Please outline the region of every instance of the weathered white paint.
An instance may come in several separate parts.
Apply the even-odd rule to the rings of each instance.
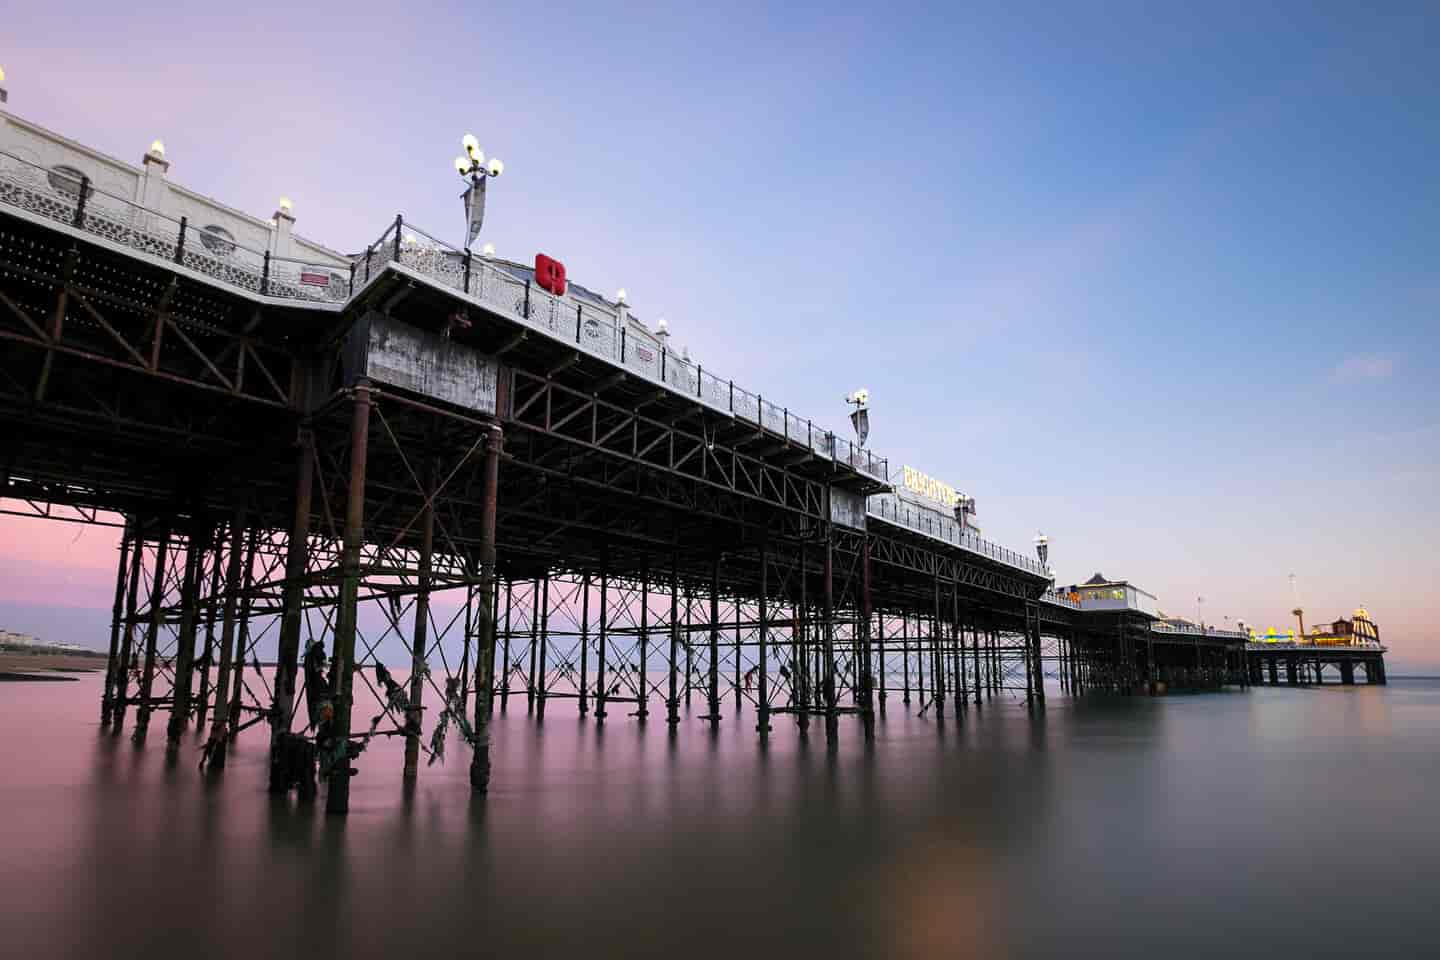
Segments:
[[[369,316],[369,331],[363,373],[372,380],[422,396],[493,415],[497,408],[498,363],[471,347],[464,346],[442,336],[378,314]]]
[[[830,493],[831,522],[854,529],[864,530],[866,526],[866,498],[860,494],[832,487]]]
[[[226,230],[240,246],[262,254],[268,251],[273,258],[291,258],[348,272],[349,260],[343,254],[293,234],[294,217],[277,215],[269,219],[254,217],[169,180],[172,158],[146,151],[139,166],[128,164],[0,109],[0,151],[47,171],[61,165],[75,169],[89,177],[95,191],[86,204],[99,213],[133,223],[134,205],[144,207],[153,220],[188,218],[189,229],[197,232],[212,224]]]

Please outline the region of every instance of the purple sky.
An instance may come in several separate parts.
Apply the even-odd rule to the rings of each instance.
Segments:
[[[844,425],[843,393],[864,384],[873,397],[871,446],[976,496],[986,536],[1021,549],[1043,528],[1062,579],[1128,577],[1156,594],[1167,611],[1193,617],[1202,594],[1205,620],[1288,626],[1293,571],[1310,620],[1328,621],[1366,603],[1403,668],[1439,672],[1436,539],[1440,539],[1440,286],[1434,264],[1440,217],[1435,6],[1388,4],[1384,15],[1325,5],[1007,4],[986,12],[834,5],[753,7],[503,5],[240,5],[68,3],[32,6],[0,43],[14,112],[132,162],[161,136],[176,180],[261,216],[293,197],[300,233],[345,251],[361,248],[397,213],[456,241],[463,226],[451,160],[467,130],[508,164],[490,196],[485,235],[506,256],[525,261],[540,249],[565,261],[571,278],[607,293],[623,285],[642,318],[667,317],[675,337],[711,368],[828,425]],[[63,607],[106,607],[114,557],[101,533],[0,519],[0,627],[85,633],[90,622]]]

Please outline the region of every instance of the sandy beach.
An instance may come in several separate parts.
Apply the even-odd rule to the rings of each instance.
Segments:
[[[54,681],[74,680],[80,674],[104,671],[106,662],[103,654],[89,654],[71,651],[61,652],[27,652],[6,650],[0,652],[0,681]]]

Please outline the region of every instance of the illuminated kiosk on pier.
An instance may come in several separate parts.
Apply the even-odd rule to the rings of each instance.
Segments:
[[[1132,611],[1159,618],[1160,614],[1155,596],[1125,580],[1110,580],[1098,572],[1084,583],[1063,588],[1062,593],[1078,604],[1082,611]]]

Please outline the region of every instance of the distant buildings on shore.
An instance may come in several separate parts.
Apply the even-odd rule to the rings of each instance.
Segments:
[[[46,641],[33,635],[6,630],[0,630],[0,647],[14,647],[50,650],[75,651],[85,651],[85,648],[73,643],[62,643]]]

